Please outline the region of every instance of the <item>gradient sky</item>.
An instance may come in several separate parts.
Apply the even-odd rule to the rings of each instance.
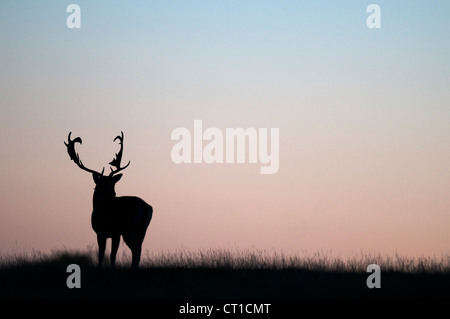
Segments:
[[[328,250],[345,255],[362,251],[419,256],[450,254],[450,1],[263,1],[259,0],[195,1],[21,1],[2,0],[0,4],[0,153],[0,252],[34,249],[44,251],[65,247],[83,249],[96,242],[90,223],[94,183],[91,176],[72,163],[63,144],[70,130],[84,142],[76,148],[85,165],[98,171],[110,161],[119,148],[112,138],[124,131],[124,162],[131,161],[116,189],[118,195],[138,195],[154,207],[154,216],[142,248],[150,251],[209,248],[272,249],[294,252]],[[195,119],[202,119],[204,128],[280,128],[280,168],[276,175],[260,175],[259,164],[174,164],[171,159],[171,131],[180,126],[192,130]],[[66,28],[66,7],[73,2],[81,6],[81,29]],[[368,29],[366,7],[373,2],[381,6],[381,29]]]

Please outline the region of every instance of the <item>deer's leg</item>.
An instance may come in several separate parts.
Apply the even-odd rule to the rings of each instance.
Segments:
[[[111,253],[110,258],[112,268],[113,267],[115,266],[116,256],[120,241],[120,235],[116,235],[118,236],[113,236],[112,239]]]
[[[140,260],[141,250],[141,245],[137,240],[135,235],[129,235],[131,234],[127,235],[123,236],[125,242],[130,249],[132,253],[132,268],[137,268],[139,264]]]
[[[106,237],[105,237],[98,235],[97,234],[98,249],[99,247],[98,254],[98,267],[101,268],[105,252],[106,244]]]
[[[132,252],[132,268],[138,268],[139,262],[140,264],[141,250],[141,245],[137,245]]]

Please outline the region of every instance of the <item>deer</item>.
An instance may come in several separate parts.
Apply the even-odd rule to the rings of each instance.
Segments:
[[[124,136],[122,131],[113,141],[119,140],[120,150],[109,164],[111,171],[108,175],[104,175],[104,166],[101,173],[85,167],[78,154],[75,150],[75,143],[82,144],[82,140],[79,136],[71,140],[71,131],[68,136],[68,143],[64,142],[71,160],[81,169],[92,174],[95,185],[93,197],[93,209],[91,217],[91,225],[97,236],[98,250],[98,268],[102,267],[105,251],[107,238],[111,238],[111,250],[110,257],[111,267],[115,267],[116,256],[120,241],[121,235],[126,245],[130,248],[132,255],[132,268],[138,268],[141,256],[142,244],[153,214],[153,208],[139,197],[131,196],[116,197],[115,185],[121,178],[123,174],[117,174],[130,166],[130,161],[126,165],[121,167],[121,163],[123,151],[123,142]]]

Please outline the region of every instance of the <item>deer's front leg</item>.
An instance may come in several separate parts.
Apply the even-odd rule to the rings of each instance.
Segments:
[[[105,237],[98,235],[97,234],[98,250],[98,267],[101,268],[104,257],[106,245],[106,237]]]

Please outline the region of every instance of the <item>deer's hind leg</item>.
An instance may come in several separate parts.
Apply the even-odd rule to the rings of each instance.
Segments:
[[[102,266],[103,261],[105,252],[106,244],[106,237],[98,235],[97,234],[98,250],[98,267],[101,268]]]
[[[124,240],[127,245],[130,249],[132,253],[132,268],[138,268],[139,263],[140,261],[141,253],[141,249],[142,243],[137,240],[136,235],[132,234],[126,234],[128,235],[123,235]]]
[[[111,253],[110,256],[111,266],[114,267],[115,265],[117,251],[119,247],[120,239],[120,235],[116,235],[112,237]]]

